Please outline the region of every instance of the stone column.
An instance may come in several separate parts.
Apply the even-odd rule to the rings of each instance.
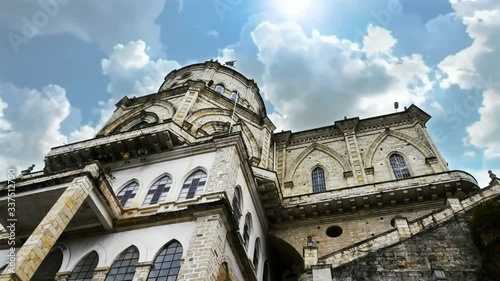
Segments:
[[[142,263],[138,263],[136,266],[136,270],[133,279],[133,281],[143,281],[147,280],[148,276],[153,264],[150,262],[144,262]]]
[[[180,269],[178,280],[203,281],[216,281],[218,270],[222,262],[224,255],[224,250],[227,231],[223,223],[222,215],[217,214],[198,217],[196,221],[196,226],[193,232],[190,245]]]
[[[93,183],[88,176],[81,176],[73,180],[50,210],[24,244],[16,255],[16,265],[15,274],[21,280],[26,281],[30,280],[35,272],[69,223],[94,187]],[[1,276],[0,280],[17,280],[10,276]],[[6,268],[6,274],[8,269]]]
[[[396,227],[399,234],[401,240],[403,240],[411,237],[411,231],[410,231],[408,223],[407,218],[401,217],[397,217],[394,219],[395,227]]]
[[[318,247],[313,245],[312,236],[308,236],[308,239],[307,244],[303,249],[304,266],[306,270],[310,269],[317,264],[318,258]]]
[[[109,267],[99,267],[94,270],[94,274],[92,280],[93,281],[104,281],[109,270]]]

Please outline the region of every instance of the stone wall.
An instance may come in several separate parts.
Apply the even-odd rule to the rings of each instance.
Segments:
[[[461,225],[458,220],[453,220],[414,236],[407,240],[395,245],[378,251],[333,270],[333,280],[382,280],[386,281],[395,280],[430,280],[433,269],[442,269],[448,280],[465,281],[477,280],[476,274],[480,268],[480,256],[471,238]]]
[[[285,197],[312,193],[312,184],[311,171],[318,166],[325,170],[327,190],[393,180],[396,179],[389,160],[390,155],[397,152],[403,156],[409,168],[411,176],[420,176],[447,171],[446,164],[427,135],[421,122],[409,119],[405,112],[399,115],[390,117],[397,122],[387,121],[385,117],[375,117],[370,119],[380,119],[380,126],[368,127],[361,125],[362,129],[352,129],[351,125],[342,123],[356,123],[363,124],[374,120],[367,121],[361,120],[354,121],[350,119],[336,122],[334,126],[294,133],[286,132],[275,134],[274,139],[276,143],[276,167],[278,176],[282,184],[282,192]]]
[[[308,236],[312,236],[313,241],[318,248],[318,255],[322,256],[336,251],[354,244],[360,241],[367,239],[394,228],[391,224],[391,220],[397,215],[401,215],[411,220],[432,212],[432,209],[426,209],[422,210],[414,209],[403,211],[396,211],[389,213],[371,214],[359,215],[355,217],[335,217],[320,220],[298,223],[283,225],[278,229],[273,229],[271,234],[282,239],[293,246],[301,254]],[[339,226],[344,230],[339,237],[332,238],[326,235],[327,228],[334,225]]]

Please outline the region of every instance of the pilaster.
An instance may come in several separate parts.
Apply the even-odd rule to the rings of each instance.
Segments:
[[[210,175],[209,180],[205,188],[206,193],[216,192],[220,192],[225,191],[227,194],[229,200],[231,201],[233,196],[237,178],[239,165],[239,159],[237,150],[236,146],[231,146],[229,147],[223,147],[218,149],[216,153],[215,159],[212,165],[209,175]]]
[[[94,270],[94,274],[92,280],[93,281],[104,281],[109,270],[109,267],[99,267]]]
[[[210,215],[198,217],[196,221],[196,226],[192,236],[190,246],[187,252],[178,276],[178,280],[203,281],[217,281],[218,270],[223,261],[225,244],[227,231],[223,223],[223,218],[218,214]]]

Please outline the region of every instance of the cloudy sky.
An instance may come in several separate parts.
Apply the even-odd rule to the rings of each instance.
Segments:
[[[427,127],[451,168],[470,171],[484,187],[488,183],[487,170],[500,171],[500,0],[214,0],[88,0],[5,0],[0,2],[0,170],[5,171],[10,167],[25,168],[35,162],[37,170],[43,168],[43,157],[51,147],[92,137],[114,109],[114,104],[123,96],[138,96],[156,92],[167,72],[185,65],[210,59],[237,60],[236,68],[245,75],[256,80],[264,96],[270,117],[279,129],[301,130],[330,124],[344,117],[366,117],[394,112],[393,102],[397,100],[402,107],[415,103],[433,116]]]

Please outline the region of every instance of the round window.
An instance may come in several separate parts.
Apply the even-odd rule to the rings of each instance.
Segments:
[[[327,228],[326,233],[326,235],[333,238],[338,237],[343,233],[342,227],[334,225],[336,226],[331,226]]]

